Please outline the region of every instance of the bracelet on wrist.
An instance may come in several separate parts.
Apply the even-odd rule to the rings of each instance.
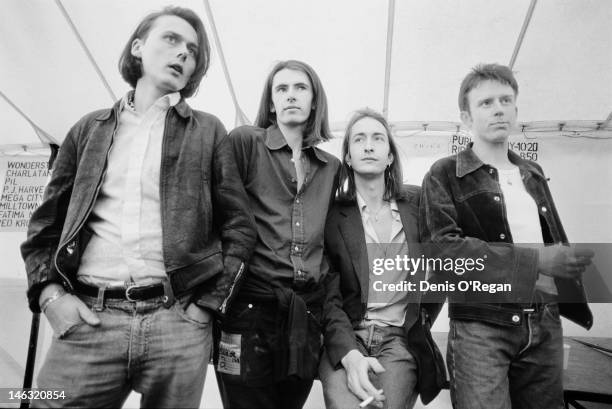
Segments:
[[[67,294],[65,291],[60,290],[56,290],[52,295],[44,299],[40,306],[41,311],[44,313],[50,304],[56,301],[62,297]]]

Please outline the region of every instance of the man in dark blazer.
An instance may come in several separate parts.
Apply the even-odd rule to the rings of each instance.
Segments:
[[[441,304],[431,304],[423,308],[418,283],[425,278],[424,270],[409,271],[403,266],[387,267],[398,258],[420,257],[418,221],[419,186],[402,186],[402,176],[397,149],[386,121],[380,114],[367,109],[358,111],[348,123],[342,150],[343,164],[337,201],[329,212],[325,235],[326,248],[332,271],[324,317],[325,352],[319,370],[327,408],[342,408],[368,404],[388,408],[412,408],[420,392],[422,402],[427,403],[435,397],[446,380],[443,360],[429,332],[430,318],[437,316]]]

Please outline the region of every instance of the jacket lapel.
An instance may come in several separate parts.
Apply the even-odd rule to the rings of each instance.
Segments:
[[[361,299],[362,303],[366,303],[368,295],[368,286],[369,276],[368,257],[363,226],[360,212],[356,203],[354,203],[343,207],[341,213],[344,217],[339,225],[340,231],[352,262],[354,271],[357,277],[360,287]]]
[[[418,197],[409,195],[403,199],[397,201],[406,241],[408,245],[409,257],[414,258],[418,258],[422,255],[422,250],[419,243],[418,220]],[[406,320],[405,324],[410,327],[418,315],[419,308],[418,308],[421,297],[420,291],[414,291],[409,294],[409,299],[406,316]],[[407,278],[410,282],[415,282],[418,288],[420,280],[424,280],[425,276],[425,269],[421,269],[412,276]]]

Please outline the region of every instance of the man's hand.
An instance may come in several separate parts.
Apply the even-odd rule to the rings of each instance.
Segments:
[[[385,397],[381,390],[377,390],[375,386],[370,382],[369,375],[370,370],[377,374],[386,371],[376,358],[368,357],[364,357],[358,350],[353,349],[342,358],[341,362],[346,371],[349,390],[363,401],[370,397],[374,397],[373,404],[378,407],[382,407]]]
[[[539,249],[538,272],[545,275],[562,278],[571,278],[576,279],[581,277],[587,266],[591,264],[594,252],[588,249],[575,249],[565,246],[558,245],[556,246],[546,246]]]
[[[69,329],[81,322],[84,322],[90,325],[95,326],[99,325],[100,321],[96,314],[89,309],[79,298],[69,293],[65,293],[62,287],[57,284],[49,284],[43,289],[38,302],[42,302],[57,291],[63,292],[62,296],[48,304],[45,310],[45,314],[54,332],[60,337],[66,333]]]

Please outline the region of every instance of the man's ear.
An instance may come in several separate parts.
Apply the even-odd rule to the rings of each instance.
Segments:
[[[460,114],[460,118],[463,124],[469,129],[471,129],[473,121],[472,120],[470,113],[467,111],[461,111]]]
[[[139,58],[143,57],[142,56],[142,48],[143,42],[141,39],[137,38],[132,41],[131,48],[131,52],[132,56]]]
[[[274,105],[272,103],[270,106],[270,111],[271,113],[275,113],[276,112],[275,109]]]
[[[393,153],[389,152],[388,157],[389,160],[388,165],[389,166],[393,163],[394,159],[394,157]]]
[[[351,167],[351,158],[349,153],[347,153],[345,157],[345,160],[349,167]]]

